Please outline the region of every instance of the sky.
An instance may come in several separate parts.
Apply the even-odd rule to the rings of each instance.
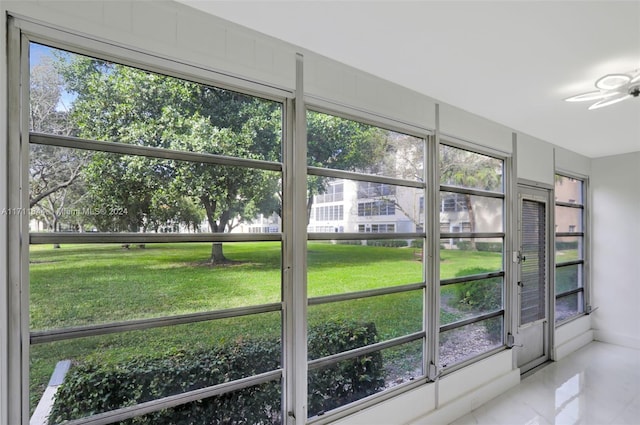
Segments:
[[[34,43],[30,43],[30,57],[29,55],[30,63],[30,69],[34,66],[38,65],[42,60],[43,57],[53,57],[53,53],[54,49],[40,44]],[[75,93],[70,93],[64,90],[63,90],[60,101],[57,107],[59,111],[65,110],[72,104],[76,97]]]

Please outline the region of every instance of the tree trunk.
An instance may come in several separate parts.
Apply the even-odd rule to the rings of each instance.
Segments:
[[[210,231],[213,233],[223,232],[226,225],[226,223],[221,220],[220,224],[214,219],[214,213],[217,205],[206,197],[201,197],[201,200],[205,208],[207,219],[210,227]],[[226,256],[224,256],[222,244],[221,242],[213,242],[212,244],[211,255],[209,259],[210,264],[215,265],[227,262]]]
[[[223,252],[223,246],[221,242],[213,242],[212,245],[211,253],[210,262],[212,265],[225,263],[227,260]]]
[[[473,209],[473,205],[471,201],[471,195],[465,193],[465,201],[469,218],[470,230],[472,233],[476,231],[476,222],[475,213]],[[475,250],[476,248],[475,239],[472,238],[469,245],[471,250]]]

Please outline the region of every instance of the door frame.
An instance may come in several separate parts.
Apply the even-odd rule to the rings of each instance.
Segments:
[[[519,179],[516,190],[514,246],[513,257],[514,264],[512,284],[515,300],[513,313],[514,345],[515,352],[514,364],[523,374],[551,360],[554,346],[554,306],[555,302],[554,291],[554,273],[555,237],[553,186],[542,183]],[[531,200],[545,203],[545,213],[546,225],[545,234],[546,240],[545,259],[546,263],[545,312],[545,318],[535,322],[521,326],[520,321],[520,308],[521,304],[519,283],[521,278],[520,255],[522,243],[522,200]],[[521,364],[519,360],[520,355],[525,355],[525,332],[535,324],[542,325],[542,356],[533,359]]]

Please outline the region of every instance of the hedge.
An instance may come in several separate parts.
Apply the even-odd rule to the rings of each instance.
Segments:
[[[88,360],[74,363],[58,390],[48,422],[54,424],[120,408],[281,368],[281,345],[279,340],[256,339],[251,341],[246,339],[212,347],[206,350],[181,350],[169,356],[154,358],[143,355],[135,356],[125,363],[115,364],[101,364]],[[280,380],[260,385],[174,407],[121,422],[122,424],[177,425],[216,424],[278,424],[282,422]],[[344,361],[309,373],[309,415],[315,415],[380,391],[384,386],[382,355],[378,352]],[[378,340],[375,325],[343,321],[323,324],[309,330],[309,358],[317,358],[370,344]]]

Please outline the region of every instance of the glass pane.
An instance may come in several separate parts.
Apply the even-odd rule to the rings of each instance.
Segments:
[[[423,266],[421,258],[422,245],[416,240],[361,240],[357,241],[308,242],[307,260],[308,264],[308,297],[313,297],[366,290],[391,286],[423,282]]]
[[[309,218],[308,232],[334,233],[351,232],[362,233],[409,233],[422,232],[424,228],[425,217],[424,202],[424,191],[419,189],[385,184],[312,176],[308,178],[308,193],[313,194],[307,203]]]
[[[503,192],[503,161],[499,159],[446,145],[440,145],[440,162],[441,184],[451,185],[473,189],[485,190]]]
[[[493,198],[447,192],[440,192],[440,217],[441,229],[447,228],[443,226],[448,224],[449,232],[503,232],[503,200],[498,198]]]
[[[313,111],[307,111],[308,165],[326,168],[337,169],[411,180],[424,181],[424,143],[423,139],[399,133],[351,120]]]
[[[209,260],[212,249],[211,243],[158,244],[134,245],[124,248],[118,244],[64,244],[56,248],[51,245],[31,245],[30,250],[30,313],[32,330],[42,330],[146,318],[167,316],[278,302],[281,298],[281,250],[279,242],[248,243],[224,243],[219,247],[227,259],[226,265],[212,266]]]
[[[503,244],[502,239],[494,238],[477,238],[473,239],[449,238],[444,238],[440,240],[440,279],[448,279],[498,271],[503,270]]]
[[[583,286],[582,272],[583,264],[578,264],[574,265],[556,267],[556,294],[558,294],[575,289]]]
[[[561,297],[556,299],[555,314],[555,323],[560,322],[584,312],[584,307],[583,292],[577,293]]]
[[[556,247],[556,263],[560,263],[583,259],[583,237],[577,236],[573,237],[556,237],[555,245]]]
[[[36,205],[31,209],[31,231],[76,232],[150,232],[157,233],[252,232],[255,228],[278,232],[280,228],[281,194],[281,173],[237,167],[158,159],[98,152],[88,153],[79,150],[35,145],[30,146],[30,201]],[[61,187],[59,183],[69,181],[70,185]]]
[[[209,86],[67,52],[31,43],[32,50],[31,85],[31,127],[33,131],[77,136],[82,138],[195,152],[201,152],[236,157],[280,161],[282,133],[282,104],[228,90]]]
[[[440,333],[440,350],[439,359],[441,367],[451,366],[486,352],[503,345],[503,317],[501,316],[470,324],[465,326]]]
[[[354,320],[372,327],[376,337],[364,341],[367,345],[421,331],[423,327],[423,305],[424,301],[423,290],[386,295],[310,306],[308,310],[308,320],[311,335],[317,335],[323,344],[322,351],[308,352],[310,360],[344,351],[346,342],[339,339],[335,340],[331,338],[332,328],[326,324],[335,321],[339,323]],[[318,333],[326,333],[326,338],[321,337]],[[334,346],[329,345],[330,340],[335,342]]]
[[[135,331],[32,345],[30,349],[30,381],[31,409],[35,407],[44,391],[57,363],[64,360],[71,360],[71,366],[60,389],[68,393],[69,401],[60,397],[57,403],[84,406],[94,412],[111,410],[131,404],[132,397],[138,402],[154,399],[278,369],[281,365],[281,312],[274,312],[255,315]],[[106,383],[111,386],[101,390],[105,397],[97,397],[93,386]],[[128,387],[131,382],[135,390]]]
[[[491,278],[448,285],[442,286],[440,292],[440,324],[444,325],[502,309],[503,301],[503,281],[502,277]]]
[[[556,206],[555,209],[555,232],[582,232],[582,220],[583,210],[579,208]]]
[[[572,178],[559,175],[555,175],[555,199],[559,202],[582,204],[583,202],[583,181]]]
[[[282,385],[280,381],[273,381],[221,395],[192,402],[179,406],[140,416],[134,419],[118,422],[119,425],[161,425],[206,424],[236,424],[277,425],[283,423],[281,407],[282,391]]]
[[[522,222],[521,238],[522,258],[520,269],[520,326],[529,323],[542,319],[546,316],[546,289],[547,285],[546,236],[546,203],[523,199],[521,216]]]
[[[392,387],[423,375],[421,353],[423,344],[420,340],[399,346],[374,352],[351,359],[340,361],[334,364],[316,369],[309,370],[308,377],[308,417],[316,416]]]

